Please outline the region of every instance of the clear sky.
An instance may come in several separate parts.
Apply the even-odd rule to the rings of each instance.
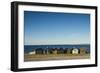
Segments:
[[[48,12],[40,12],[28,11],[24,11],[24,44],[27,45],[39,45],[56,44],[89,44],[90,42],[90,15],[88,14],[70,13],[64,13]]]

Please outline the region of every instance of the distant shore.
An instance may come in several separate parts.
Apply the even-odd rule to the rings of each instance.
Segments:
[[[25,62],[32,61],[42,61],[55,60],[67,60],[80,59],[89,59],[90,58],[90,54],[82,54],[84,55],[80,54],[75,55],[69,54],[53,54],[41,55],[42,54],[35,55],[25,54],[24,56],[24,60]]]

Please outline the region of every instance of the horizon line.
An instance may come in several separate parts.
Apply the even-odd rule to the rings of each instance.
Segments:
[[[35,44],[38,45],[91,45],[88,43],[86,44]],[[26,45],[30,45],[28,44],[23,44]],[[34,44],[29,44],[32,45],[36,45]]]

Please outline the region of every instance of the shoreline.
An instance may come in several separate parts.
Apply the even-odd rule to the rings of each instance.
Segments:
[[[24,60],[25,62],[34,61],[45,61],[58,60],[67,60],[80,59],[90,59],[90,54],[79,54],[75,55],[69,54],[53,54],[41,55],[42,54],[38,55],[33,55],[25,54],[24,56]]]

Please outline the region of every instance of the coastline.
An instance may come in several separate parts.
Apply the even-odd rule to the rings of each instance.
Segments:
[[[81,45],[77,44],[78,45],[74,44],[73,45],[69,44],[64,45],[66,44],[64,44],[60,45],[62,44],[58,44],[56,45],[24,45],[24,53],[28,53],[36,49],[41,48],[44,50],[49,49],[56,48],[60,49],[60,48],[64,49],[68,49],[77,48],[77,49],[82,48],[86,49],[88,53],[89,52],[90,54],[90,44],[79,44]]]

